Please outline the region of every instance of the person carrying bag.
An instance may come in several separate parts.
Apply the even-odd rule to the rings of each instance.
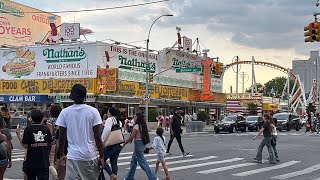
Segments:
[[[110,107],[107,113],[108,117],[105,124],[101,138],[104,145],[104,159],[105,163],[104,168],[109,175],[111,180],[113,180],[117,179],[118,166],[117,163],[119,155],[122,149],[122,148],[121,144],[125,142],[124,137],[122,133],[122,130],[119,124],[119,120],[120,112],[116,108]],[[110,157],[110,161],[111,167],[106,162]]]

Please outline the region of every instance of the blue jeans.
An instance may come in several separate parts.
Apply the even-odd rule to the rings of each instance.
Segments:
[[[264,138],[261,143],[258,149],[258,152],[256,156],[257,160],[260,161],[262,160],[262,153],[264,146],[267,146],[269,154],[269,161],[271,162],[275,162],[275,159],[274,152],[271,145],[271,137],[264,137]]]
[[[134,142],[134,150],[131,161],[130,168],[130,169],[125,178],[125,180],[134,180],[135,173],[137,166],[137,164],[138,162],[143,172],[144,170],[149,180],[156,180],[157,178],[155,174],[150,168],[144,156],[145,145],[141,140],[137,140],[135,141]]]
[[[104,159],[105,163],[104,168],[107,173],[108,173],[110,177],[112,174],[117,175],[118,170],[118,166],[117,163],[119,155],[122,149],[122,146],[119,144],[115,145],[113,145],[109,147],[107,147],[104,151]],[[110,158],[111,169],[107,161]]]

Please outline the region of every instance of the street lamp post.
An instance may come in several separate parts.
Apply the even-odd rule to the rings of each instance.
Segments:
[[[162,15],[160,16],[156,19],[154,21],[150,27],[148,34],[147,42],[146,55],[146,81],[145,86],[146,84],[145,97],[144,95],[145,100],[145,114],[146,114],[145,116],[147,121],[149,121],[148,116],[148,106],[149,104],[148,99],[145,98],[146,97],[150,97],[149,94],[148,88],[149,86],[149,68],[150,70],[149,65],[149,45],[150,33],[152,28],[156,21],[160,19],[161,17],[168,16],[174,16],[171,14],[165,14],[167,15]]]

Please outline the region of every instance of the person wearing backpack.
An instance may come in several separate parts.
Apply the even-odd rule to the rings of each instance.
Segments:
[[[114,180],[117,179],[118,166],[117,163],[119,155],[122,149],[122,148],[121,144],[117,144],[106,147],[104,150],[104,159],[105,165],[104,163],[104,168],[110,177],[110,180]],[[118,118],[120,114],[118,110],[116,108],[112,107],[108,109],[107,116],[107,117],[103,131],[101,136],[102,142],[105,142],[107,140],[113,126],[118,124],[119,126],[119,118]],[[108,159],[110,159],[111,169],[107,162]]]
[[[146,174],[149,180],[158,180],[158,179],[153,171],[151,170],[149,165],[147,161],[144,156],[144,152],[146,148],[146,144],[150,143],[150,139],[148,130],[146,122],[143,114],[141,113],[137,113],[134,118],[135,122],[135,127],[134,125],[133,130],[129,138],[125,141],[125,145],[129,143],[134,142],[134,148],[129,170],[125,178],[125,180],[134,180],[134,177],[138,162],[141,168]]]

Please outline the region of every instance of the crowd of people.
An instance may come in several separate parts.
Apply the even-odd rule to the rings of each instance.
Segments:
[[[99,111],[95,108],[85,104],[86,92],[86,88],[80,84],[76,84],[71,88],[70,99],[74,101],[73,105],[63,108],[58,104],[50,104],[44,112],[37,109],[32,109],[27,118],[28,122],[26,128],[22,131],[19,125],[16,130],[17,138],[25,150],[22,170],[24,175],[24,179],[33,180],[48,180],[50,176],[55,180],[96,180],[98,177],[104,179],[104,169],[111,180],[118,179],[118,169],[117,162],[123,147],[132,142],[133,146],[133,152],[129,170],[124,178],[126,180],[133,180],[138,163],[145,172],[149,180],[157,180],[157,173],[161,164],[166,175],[165,180],[170,180],[169,172],[166,164],[165,157],[170,154],[170,147],[175,137],[179,144],[183,157],[190,153],[184,151],[181,140],[182,128],[181,130],[182,117],[178,112],[174,113],[167,119],[162,115],[162,123],[166,122],[166,128],[158,127],[156,131],[157,135],[151,143],[149,133],[146,121],[142,113],[138,113],[131,119],[124,122],[124,129],[130,131],[130,136],[125,140],[122,133],[123,141],[114,142],[110,144],[110,138],[117,128],[122,126],[121,119],[121,114],[119,110],[112,107],[108,109],[106,114],[101,117]],[[1,110],[0,123],[0,180],[4,178],[5,171],[12,166],[11,155],[13,147],[11,141],[12,139],[10,131],[10,114],[7,108],[3,107]],[[144,156],[152,148],[157,155],[157,159],[155,171],[152,170]],[[170,129],[170,138],[167,149],[165,141],[164,131]],[[146,147],[150,143],[150,148]]]

